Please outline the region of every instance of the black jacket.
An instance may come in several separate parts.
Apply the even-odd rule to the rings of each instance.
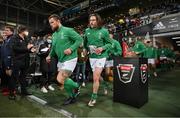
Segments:
[[[57,64],[57,59],[53,58],[52,58],[50,63],[48,63],[46,62],[46,58],[49,54],[49,51],[51,50],[49,50],[45,52],[42,51],[43,48],[48,48],[48,44],[49,46],[48,42],[44,41],[40,46],[39,49],[39,53],[38,54],[40,58],[40,68],[41,72],[56,72],[57,68],[56,66]]]
[[[13,63],[20,62],[27,64],[29,63],[29,55],[30,51],[27,47],[28,43],[28,41],[29,40],[25,39],[24,40],[17,34],[13,36],[11,40],[12,40],[12,44],[13,58]]]
[[[2,55],[2,51],[0,51],[0,68],[2,68],[2,58],[3,60]],[[0,50],[2,50],[2,43],[0,43]]]

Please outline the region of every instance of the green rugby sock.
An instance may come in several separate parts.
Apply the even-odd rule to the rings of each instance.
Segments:
[[[97,93],[92,93],[91,98],[92,100],[96,100],[97,98]]]
[[[70,88],[68,80],[67,78],[64,82],[64,88],[67,93],[69,97],[73,97],[73,93],[71,87]]]
[[[104,89],[108,89],[109,86],[107,81],[102,80],[102,85]]]
[[[78,83],[74,82],[72,79],[68,78],[67,78],[64,83],[64,87],[67,93],[70,97],[76,97],[76,94],[74,94],[73,90],[79,86]]]

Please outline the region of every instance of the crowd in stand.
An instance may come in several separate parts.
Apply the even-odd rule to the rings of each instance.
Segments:
[[[129,15],[129,13],[123,13],[112,15],[108,15],[110,16],[106,17],[103,19],[105,24],[104,23],[105,27],[109,28],[115,32],[118,31],[123,31],[125,30],[134,28],[140,26],[146,25],[150,23],[155,20],[157,20],[161,18],[166,15],[170,14],[177,13],[180,11],[180,5],[177,3],[163,3],[161,4],[155,5],[145,8],[140,8],[140,12],[137,14],[133,15]],[[86,25],[88,24],[83,24],[78,25],[78,23],[74,28],[78,30],[83,30]],[[91,7],[91,12],[93,12],[93,9],[100,7],[99,5],[94,5],[96,6]]]

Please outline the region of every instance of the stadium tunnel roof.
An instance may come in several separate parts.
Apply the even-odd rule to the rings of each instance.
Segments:
[[[3,6],[8,6],[8,7],[17,9],[26,11],[34,13],[37,13],[41,15],[47,15],[51,14],[55,12],[59,12],[63,10],[73,6],[83,1],[84,0],[0,0],[0,5]]]

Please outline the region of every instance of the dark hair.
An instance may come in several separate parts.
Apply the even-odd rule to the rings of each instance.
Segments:
[[[92,16],[96,17],[97,25],[98,28],[101,28],[103,25],[103,21],[100,15],[96,13],[91,14],[89,16],[89,21]]]
[[[60,22],[60,18],[57,14],[53,14],[49,16],[48,19],[48,20],[52,18],[56,20],[59,20]]]
[[[5,30],[7,28],[8,29],[12,32],[14,33],[14,28],[11,26],[5,26]]]
[[[18,27],[17,32],[20,33],[21,33],[28,30],[26,26],[21,25],[21,26]]]

